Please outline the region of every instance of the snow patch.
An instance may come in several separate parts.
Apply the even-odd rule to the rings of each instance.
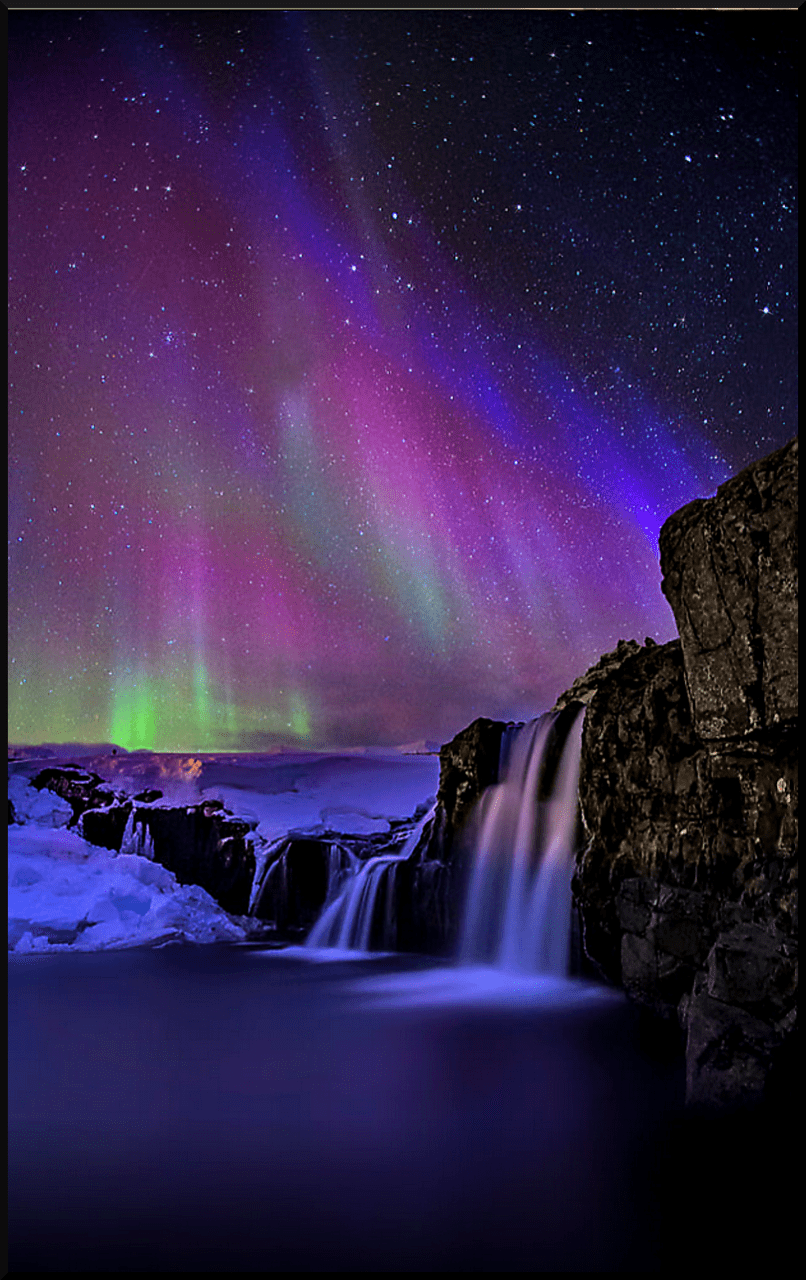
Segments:
[[[31,785],[24,776],[15,774],[8,778],[8,797],[13,803],[16,819],[20,823],[34,823],[51,828],[67,826],[73,816],[73,811],[68,801],[46,789],[39,791]]]
[[[39,793],[29,787],[32,797],[16,788],[20,801],[18,812],[29,814],[27,825],[9,826],[8,873],[8,949],[15,953],[97,950],[178,942],[236,942],[247,937],[246,927],[225,912],[204,889],[193,885],[180,885],[172,872],[143,856],[132,853],[115,853],[92,845],[65,825],[46,826],[48,814],[59,825],[64,820],[63,802],[48,792]],[[40,795],[54,802],[48,811],[35,802]]]

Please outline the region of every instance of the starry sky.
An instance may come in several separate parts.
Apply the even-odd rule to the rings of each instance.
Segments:
[[[519,719],[536,715],[619,638],[670,640],[675,623],[660,590],[657,533],[666,516],[796,435],[795,11],[13,11],[10,15],[10,579],[9,741],[112,741],[128,749],[211,751],[444,741],[478,715]]]

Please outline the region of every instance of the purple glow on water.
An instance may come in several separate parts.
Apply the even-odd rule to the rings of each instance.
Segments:
[[[625,1003],[617,997],[562,1000],[560,980],[542,979],[552,998],[499,1002],[467,971],[480,999],[436,998],[445,971],[401,971],[401,960],[376,959],[373,977],[360,981],[369,961],[305,964],[292,955],[207,947],[33,958],[11,964],[9,1090],[10,1262],[13,1270],[329,1270],[620,1269],[630,1262],[643,1268],[661,1248],[656,1203],[630,1171],[677,1104],[683,1082],[641,1062]]]

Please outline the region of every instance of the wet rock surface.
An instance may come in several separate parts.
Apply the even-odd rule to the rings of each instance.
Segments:
[[[153,858],[175,874],[180,884],[196,884],[207,890],[224,909],[234,915],[246,915],[255,871],[255,857],[250,836],[256,824],[227,814],[220,802],[208,802],[184,808],[134,808],[134,822],[145,826],[153,842]]]
[[[479,717],[440,749],[440,778],[437,799],[438,809],[441,813],[437,829],[442,860],[449,861],[462,831],[483,791],[498,780],[501,742],[506,725],[502,722]]]

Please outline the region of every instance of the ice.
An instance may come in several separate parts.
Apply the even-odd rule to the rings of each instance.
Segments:
[[[439,776],[439,758],[432,754],[407,754],[401,749],[377,750],[362,752],[288,752],[230,755],[163,755],[147,752],[82,758],[82,767],[98,774],[113,787],[134,794],[152,786],[164,792],[156,806],[197,803],[203,799],[218,799],[236,816],[258,821],[260,835],[269,842],[290,831],[331,832],[347,835],[368,835],[389,832],[391,823],[412,817],[416,809],[435,797]],[[15,767],[32,776],[36,769],[19,764]],[[60,759],[48,760],[48,764],[62,764]]]
[[[312,833],[328,831],[346,835],[386,834],[393,822],[412,817],[417,808],[435,796],[439,774],[438,756],[409,756],[393,751],[363,756],[317,755],[243,757],[233,762],[206,762],[200,780],[204,798],[219,799],[235,814],[258,820],[258,834],[269,842],[292,830]]]
[[[26,783],[27,791],[14,780],[15,811],[28,817],[25,825],[9,825],[8,872],[8,948],[15,953],[97,950],[178,942],[237,942],[246,938],[246,926],[223,911],[207,892],[196,885],[181,886],[172,872],[143,856],[116,853],[91,845],[74,830],[65,830],[63,802],[48,792],[38,793]],[[55,802],[50,809],[36,803],[39,796]],[[58,825],[45,826],[48,812]]]

